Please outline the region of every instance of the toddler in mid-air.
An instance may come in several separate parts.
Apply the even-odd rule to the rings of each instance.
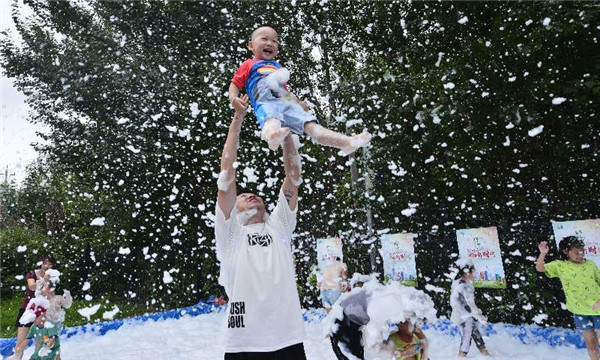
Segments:
[[[288,90],[287,83],[289,72],[274,60],[278,52],[279,42],[276,30],[268,26],[262,26],[253,31],[251,39],[247,48],[254,53],[254,57],[244,62],[235,73],[229,88],[229,99],[233,107],[239,111],[245,110],[249,99],[257,117],[258,124],[262,131],[261,137],[267,141],[270,149],[275,150],[280,146],[290,130],[300,134],[306,133],[316,142],[325,146],[337,148],[347,155],[368,144],[372,136],[367,132],[351,136],[335,132],[320,126],[315,116],[308,112],[309,107]],[[247,96],[239,97],[240,90],[245,88]]]

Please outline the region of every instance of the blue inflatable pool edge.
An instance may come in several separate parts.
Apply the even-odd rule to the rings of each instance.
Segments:
[[[573,346],[577,348],[585,348],[585,342],[580,332],[568,329],[553,327],[543,327],[532,325],[515,325],[498,323],[490,324],[484,328],[484,336],[499,334],[505,334],[518,339],[525,344],[536,344],[545,343],[551,347],[562,346]],[[225,311],[226,307],[217,305],[213,302],[214,298],[212,297],[207,301],[202,301],[193,306],[117,320],[66,328],[62,330],[61,336],[68,338],[85,333],[92,333],[102,336],[112,330],[117,330],[123,325],[151,320],[155,321],[169,319],[178,319],[184,316],[197,316],[217,312]],[[424,324],[423,329],[432,329],[439,333],[451,336],[459,336],[460,332],[457,326],[453,325],[449,320],[441,319],[434,323]],[[307,322],[320,322],[326,317],[323,309],[309,309],[303,311],[303,319]],[[0,340],[0,356],[5,357],[12,355],[17,338],[8,338]]]
[[[219,306],[214,304],[212,296],[208,301],[201,301],[193,306],[170,310],[168,311],[149,314],[105,322],[65,328],[61,332],[61,337],[68,338],[85,333],[93,333],[103,337],[108,331],[120,329],[121,325],[141,322],[145,322],[149,320],[155,321],[169,319],[178,319],[186,315],[195,317],[195,316],[207,314],[214,312],[224,311],[225,306]],[[13,350],[16,342],[16,338],[8,338],[4,339],[0,339],[0,356],[7,357],[13,354]]]

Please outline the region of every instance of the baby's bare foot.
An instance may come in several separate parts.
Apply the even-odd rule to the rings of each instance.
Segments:
[[[290,133],[290,129],[286,127],[284,127],[270,132],[265,135],[266,139],[268,143],[268,147],[275,152],[278,148],[283,142],[286,136]]]
[[[344,155],[349,155],[356,151],[359,148],[368,145],[371,139],[371,134],[365,131],[363,133],[350,137],[349,145],[343,148],[342,149],[343,154],[344,152]]]

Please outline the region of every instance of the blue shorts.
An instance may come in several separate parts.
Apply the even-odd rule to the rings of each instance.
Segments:
[[[331,308],[332,306],[338,299],[341,295],[341,291],[334,289],[330,289],[332,290],[325,290],[321,291],[321,299],[324,307],[327,308]]]
[[[254,90],[254,97],[256,101],[253,108],[257,118],[259,128],[262,129],[266,120],[270,118],[279,119],[282,123],[282,127],[286,127],[300,135],[304,133],[304,125],[309,122],[313,122],[318,123],[316,117],[310,113],[304,110],[300,104],[290,98],[289,94],[283,88],[279,91],[275,91],[268,87],[267,83],[264,79],[259,81]]]
[[[577,329],[584,331],[593,330],[600,330],[600,315],[578,315],[574,314],[573,317]]]

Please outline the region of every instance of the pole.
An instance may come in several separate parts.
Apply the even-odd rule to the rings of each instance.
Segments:
[[[376,246],[374,236],[373,227],[372,210],[371,206],[370,201],[371,192],[373,187],[372,181],[373,175],[371,170],[369,166],[371,160],[371,156],[368,146],[363,149],[364,176],[365,196],[364,200],[365,208],[365,212],[367,224],[367,235],[370,246],[369,253],[370,251],[370,259],[371,271],[372,273],[377,271],[376,260],[376,254],[375,256]]]

